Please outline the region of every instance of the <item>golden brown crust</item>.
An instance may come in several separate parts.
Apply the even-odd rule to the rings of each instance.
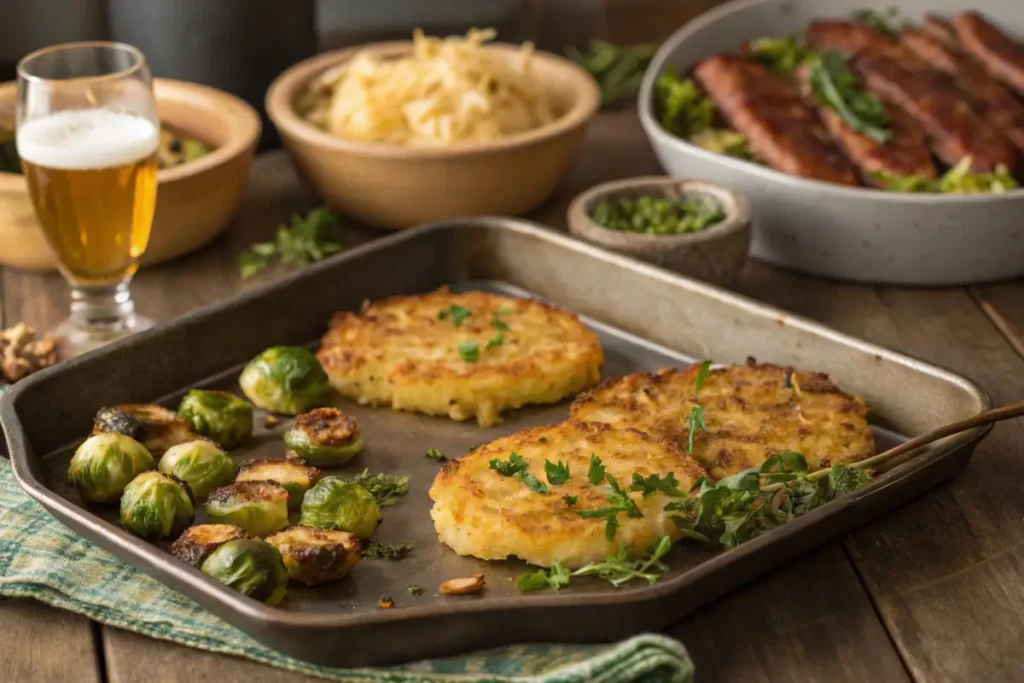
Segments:
[[[539,301],[506,297],[483,292],[452,293],[446,287],[424,295],[395,297],[365,304],[360,312],[336,314],[317,354],[332,383],[341,394],[365,403],[463,420],[473,417],[484,427],[498,423],[501,411],[528,404],[556,402],[598,382],[603,356],[597,337],[569,312]],[[452,316],[452,306],[468,310],[469,316]],[[459,353],[460,345],[475,345],[475,353]]]
[[[206,439],[195,431],[173,411],[162,406],[154,404],[120,404],[115,406],[102,408],[97,414],[93,428],[93,434],[113,431],[130,436],[144,445],[156,459],[173,446],[189,441]]]
[[[245,538],[246,534],[245,530],[238,526],[230,524],[204,524],[188,527],[171,546],[171,552],[174,557],[194,567],[199,568],[208,555],[225,542]]]
[[[228,503],[233,500],[256,501],[280,501],[287,502],[289,496],[288,492],[284,487],[273,481],[258,480],[256,481],[237,481],[231,484],[215,489],[207,498],[208,503]]]
[[[249,461],[240,468],[236,477],[236,482],[257,481],[265,481],[283,483],[307,481],[311,485],[319,477],[321,470],[315,467],[309,466],[299,459],[276,460],[268,459]]]
[[[346,574],[361,560],[361,541],[353,534],[344,531],[330,530],[301,526],[287,528],[268,537],[266,541],[278,548],[288,568],[290,578],[306,585],[313,585],[340,579]]]
[[[802,453],[812,469],[861,460],[874,454],[874,440],[866,419],[867,408],[861,398],[841,392],[826,374],[803,372],[768,364],[758,364],[751,359],[747,365],[711,369],[698,393],[708,431],[698,430],[694,437],[693,457],[704,466],[715,480],[761,464],[771,454],[787,450]],[[666,440],[686,451],[689,439],[688,419],[695,404],[693,397],[699,366],[695,365],[684,371],[667,369],[654,373],[637,373],[611,379],[576,400],[571,409],[572,419],[604,422],[617,427],[631,426]]]
[[[318,446],[343,446],[350,443],[360,436],[358,421],[353,417],[345,414],[336,408],[322,407],[313,410],[299,416],[295,420],[292,426],[303,430],[309,437],[311,444]]]

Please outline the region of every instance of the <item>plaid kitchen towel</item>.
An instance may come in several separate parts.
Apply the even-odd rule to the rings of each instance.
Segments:
[[[641,635],[613,645],[593,646],[569,645],[518,645],[461,656],[377,669],[340,669],[319,666],[278,654],[199,607],[195,603],[73,534],[19,488],[8,461],[0,456],[0,597],[29,597],[123,629],[201,649],[245,657],[277,667],[337,681],[369,683],[380,681],[405,683],[692,683],[694,667],[683,645],[661,635]]]

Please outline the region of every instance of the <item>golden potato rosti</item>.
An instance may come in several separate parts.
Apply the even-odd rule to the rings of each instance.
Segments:
[[[775,452],[792,451],[803,454],[812,470],[861,460],[875,454],[874,439],[865,418],[867,410],[862,399],[841,392],[825,374],[803,372],[748,360],[748,365],[717,368],[709,371],[698,395],[707,430],[696,430],[692,455],[716,480],[758,465]],[[688,418],[695,403],[693,399],[699,364],[685,370],[665,369],[656,374],[636,373],[612,379],[576,399],[571,409],[572,419],[607,423],[617,427],[631,427],[665,439],[686,451],[689,438]]]
[[[449,462],[437,475],[429,493],[434,502],[431,514],[440,541],[459,553],[491,561],[515,557],[545,568],[558,561],[573,569],[614,555],[620,543],[626,544],[632,554],[642,554],[652,542],[666,535],[675,540],[680,532],[662,508],[672,499],[660,492],[644,497],[638,492],[627,493],[644,516],[616,515],[618,527],[611,542],[606,536],[606,519],[581,517],[578,513],[610,506],[605,494],[611,490],[607,478],[594,485],[588,477],[592,454],[599,457],[607,475],[613,477],[621,488],[629,490],[634,472],[643,477],[673,473],[681,491],[687,491],[704,472],[697,463],[670,444],[632,429],[616,429],[604,424],[570,422],[523,430],[480,447],[461,459]],[[504,475],[490,467],[491,460],[510,461],[513,452],[524,460],[529,471],[549,492],[540,493],[519,478]],[[545,460],[568,465],[569,475],[567,482],[555,486],[545,473]]]
[[[499,423],[501,411],[526,405],[557,402],[597,383],[604,357],[597,338],[571,313],[538,301],[505,297],[483,292],[452,293],[444,288],[425,295],[396,297],[365,304],[360,312],[336,314],[317,354],[334,387],[345,396],[364,404],[389,405],[394,409],[449,417],[457,421],[474,417],[482,428]]]

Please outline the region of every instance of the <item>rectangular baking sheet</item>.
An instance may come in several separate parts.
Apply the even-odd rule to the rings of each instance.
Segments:
[[[411,475],[410,494],[386,511],[379,539],[414,544],[413,552],[400,562],[365,560],[341,583],[314,588],[292,587],[280,606],[269,607],[231,591],[171,557],[165,548],[135,538],[118,528],[115,510],[83,506],[63,479],[72,447],[88,433],[95,410],[107,404],[157,401],[174,407],[185,390],[199,385],[233,389],[242,364],[269,345],[315,343],[334,311],[356,309],[363,300],[428,291],[445,284],[547,299],[579,313],[599,335],[606,354],[605,376],[711,359],[721,363],[743,362],[745,358],[829,372],[840,386],[863,396],[874,410],[878,447],[892,445],[897,433],[915,435],[989,407],[989,397],[969,380],[910,358],[856,340],[753,301],[591,247],[529,223],[508,219],[468,219],[421,227],[358,248],[275,283],[203,309],[158,328],[39,373],[18,384],[0,400],[0,418],[19,483],[68,527],[194,600],[256,638],[289,655],[331,665],[383,664],[514,642],[537,641],[604,641],[668,625],[688,612],[802,552],[956,475],[965,467],[984,428],[953,437],[860,490],[739,548],[718,553],[680,545],[670,556],[671,571],[655,585],[633,584],[619,590],[594,580],[558,593],[518,594],[513,579],[526,568],[519,562],[486,563],[457,556],[435,540],[427,491],[439,465],[423,456],[429,447],[458,458],[472,446],[529,426],[560,421],[568,415],[568,403],[507,413],[503,424],[483,431],[473,424],[338,403],[359,418],[368,443],[364,453],[336,473],[352,475],[363,469]],[[254,443],[236,452],[236,461],[283,456],[282,430],[258,428]],[[488,584],[482,594],[456,597],[438,595],[441,580],[484,571]],[[382,594],[393,596],[398,608],[384,611],[375,605]],[[406,589],[413,584],[424,587],[423,596],[412,597]]]

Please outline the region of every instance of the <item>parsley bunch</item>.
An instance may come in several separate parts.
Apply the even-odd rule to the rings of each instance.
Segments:
[[[240,270],[242,278],[249,278],[264,270],[277,258],[282,266],[302,266],[319,261],[344,249],[343,240],[343,227],[337,215],[327,207],[320,207],[312,210],[304,217],[296,214],[292,216],[290,225],[283,224],[278,227],[274,242],[255,243],[240,255]]]

